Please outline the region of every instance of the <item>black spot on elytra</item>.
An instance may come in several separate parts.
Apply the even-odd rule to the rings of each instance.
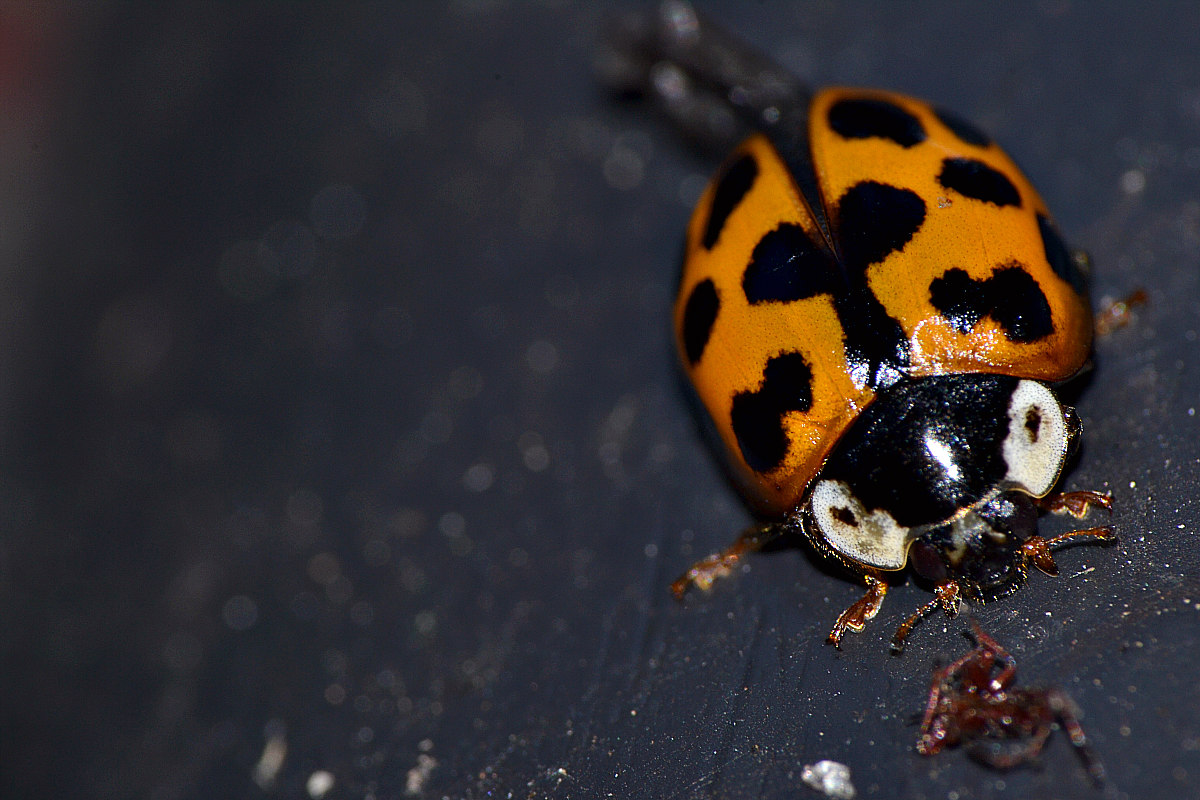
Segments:
[[[780,466],[787,452],[788,440],[783,425],[783,414],[792,411],[807,412],[812,406],[811,378],[812,370],[799,352],[789,352],[772,357],[767,362],[761,386],[757,391],[738,393],[733,400],[731,415],[732,427],[745,462],[757,472],[768,472]]]
[[[839,522],[850,527],[858,527],[858,521],[851,509],[844,507],[836,507],[831,509],[831,515]]]
[[[710,250],[717,242],[729,216],[751,189],[758,174],[757,164],[752,155],[745,154],[726,169],[720,178],[715,189],[702,241],[704,248]]]
[[[828,118],[831,128],[842,137],[848,139],[881,138],[888,139],[906,148],[918,144],[926,139],[926,133],[918,118],[893,103],[875,99],[847,99],[836,102],[828,111]]]
[[[926,205],[919,195],[912,191],[872,181],[864,181],[849,188],[838,202],[838,237],[844,260],[850,269],[862,270],[871,264],[881,261],[892,252],[902,250],[920,228],[926,217]]]
[[[1020,207],[1021,201],[1019,192],[1009,179],[998,171],[978,160],[965,158],[948,158],[943,161],[942,171],[938,177],[939,183],[944,187],[966,196],[999,206],[1011,206]]]
[[[845,334],[844,344],[850,375],[856,386],[878,390],[893,384],[906,375],[910,360],[910,343],[898,322],[888,314],[866,284],[864,273],[869,266],[904,248],[923,224],[926,214],[925,202],[915,192],[877,182],[865,181],[850,187],[838,201],[836,215],[837,238],[850,289],[834,293],[835,306]]]
[[[823,249],[836,253],[837,268],[832,280],[838,287],[833,293],[834,307],[843,331],[845,350],[849,371],[856,386],[878,390],[897,382],[907,375],[910,359],[908,338],[896,320],[891,318],[867,286],[862,271],[867,265],[860,257],[867,248],[849,246],[849,253],[860,260],[853,264],[846,258],[847,246],[841,242],[860,234],[853,232],[843,237],[837,217],[837,197],[822,202],[821,186],[812,161],[811,144],[808,139],[808,104],[785,105],[783,118],[768,134],[804,197],[814,199],[812,211],[821,235]],[[924,218],[924,204],[917,200],[906,205],[919,209],[917,227]],[[869,213],[856,215],[848,202],[847,207],[851,217],[871,217]],[[906,233],[900,247],[911,235]],[[826,118],[814,122],[829,123]]]
[[[784,223],[765,235],[755,247],[749,264],[744,273],[742,284],[747,299],[751,304],[794,301],[833,291],[837,286],[838,267],[826,249],[817,245],[798,224]]]
[[[695,365],[703,354],[719,309],[719,298],[712,280],[706,279],[695,286],[688,298],[684,311],[682,332],[686,355],[690,364]]]
[[[1068,283],[1082,296],[1085,292],[1085,281],[1072,256],[1052,221],[1044,215],[1039,213],[1037,219],[1047,261],[1056,275]]]
[[[1027,412],[1025,422],[1025,428],[1029,433],[1031,442],[1036,443],[1039,437],[1042,420],[1042,416],[1040,410],[1036,407],[1031,407]]]
[[[888,387],[905,377],[909,368],[911,357],[910,341],[898,322],[889,315],[878,299],[866,285],[857,285],[847,292],[835,294],[835,306],[844,334],[844,344],[850,377],[856,386],[878,390]]]
[[[967,144],[979,147],[988,147],[991,143],[991,138],[981,130],[950,112],[940,109],[935,109],[934,112],[940,122],[944,125],[961,141]]]
[[[994,270],[992,277],[982,280],[974,280],[961,268],[953,268],[930,283],[930,301],[955,329],[964,334],[970,333],[985,316],[996,321],[1010,341],[1021,343],[1033,342],[1053,334],[1054,328],[1049,303],[1037,283],[1023,267],[1015,263]]]

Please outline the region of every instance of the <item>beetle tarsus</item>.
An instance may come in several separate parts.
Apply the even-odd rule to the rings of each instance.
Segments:
[[[1099,507],[1111,512],[1112,508],[1112,494],[1093,491],[1077,491],[1049,495],[1036,501],[1039,508],[1050,513],[1059,514],[1069,514],[1078,519],[1084,518],[1092,507]]]
[[[670,589],[676,599],[682,599],[688,589],[693,586],[707,592],[716,580],[729,574],[745,555],[756,552],[785,534],[786,526],[775,523],[762,523],[747,528],[732,545],[720,552],[712,555],[698,562],[671,584]]]
[[[847,629],[857,633],[863,630],[866,622],[877,614],[887,593],[887,584],[879,578],[869,574],[864,577],[867,587],[867,592],[840,615],[827,638],[827,642],[840,649],[840,643]]]
[[[1117,541],[1116,533],[1109,527],[1096,527],[1076,531],[1072,531],[1048,538],[1035,535],[1023,543],[1021,549],[1028,562],[1045,574],[1056,577],[1058,569],[1050,549],[1065,543],[1072,543],[1083,539],[1096,538],[1105,543],[1113,543]]]
[[[892,639],[891,648],[894,655],[899,655],[903,653],[907,638],[914,626],[940,606],[949,618],[957,615],[961,597],[960,585],[954,581],[947,581],[938,585],[935,590],[935,597],[923,605],[899,626]]]
[[[1097,314],[1095,320],[1095,332],[1097,336],[1105,336],[1129,324],[1133,317],[1133,309],[1147,304],[1148,296],[1144,290],[1139,288],[1126,297],[1113,301]]]

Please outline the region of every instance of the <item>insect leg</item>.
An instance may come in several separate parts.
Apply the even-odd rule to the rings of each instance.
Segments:
[[[1148,296],[1144,290],[1138,289],[1126,297],[1113,301],[1097,314],[1095,320],[1095,331],[1097,336],[1105,336],[1129,324],[1133,316],[1133,309],[1146,304],[1148,300]]]
[[[1062,690],[1054,689],[1049,692],[1048,699],[1050,707],[1055,713],[1068,734],[1072,744],[1078,751],[1090,776],[1097,785],[1103,784],[1106,777],[1105,768],[1091,748],[1078,720],[1079,712],[1071,698]]]
[[[989,689],[993,692],[1001,691],[1011,684],[1016,672],[1016,662],[1014,657],[989,635],[985,633],[976,619],[971,618],[972,634],[980,648],[991,655],[993,660],[1005,663],[999,674],[989,680]],[[989,673],[992,665],[989,662]]]
[[[1021,550],[1026,559],[1044,573],[1053,576],[1058,574],[1057,566],[1051,553],[1051,548],[1067,542],[1088,537],[1098,538],[1107,543],[1116,542],[1117,538],[1115,533],[1109,527],[1098,527],[1069,532],[1046,539],[1038,535],[1033,536],[1022,544]]]
[[[935,587],[935,597],[922,606],[900,625],[893,637],[891,648],[894,655],[898,655],[903,652],[908,635],[918,622],[940,606],[949,618],[957,615],[960,602],[960,587],[956,581],[947,581]]]
[[[863,576],[867,586],[867,592],[840,615],[827,638],[828,643],[840,648],[840,643],[847,629],[857,633],[863,631],[866,621],[877,615],[887,591],[887,584],[881,579],[871,574]]]
[[[689,587],[693,586],[706,591],[710,589],[715,580],[728,574],[746,554],[759,551],[768,544],[780,538],[789,531],[788,525],[781,523],[762,523],[747,528],[731,546],[698,562],[671,584],[671,590],[676,599],[681,599]]]
[[[1112,495],[1093,491],[1078,491],[1053,494],[1035,501],[1039,508],[1050,513],[1059,514],[1067,513],[1078,519],[1082,519],[1092,507],[1100,507],[1111,512],[1112,506]]]
[[[752,129],[761,129],[778,124],[786,109],[806,106],[811,94],[799,81],[774,62],[696,12],[689,2],[666,0],[653,12],[630,12],[615,19],[594,62],[602,81],[619,92],[647,95],[655,101],[681,130],[712,149],[725,152]]]

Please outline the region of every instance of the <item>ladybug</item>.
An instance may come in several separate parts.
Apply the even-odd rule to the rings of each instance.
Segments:
[[[745,532],[731,547],[696,564],[671,586],[678,597],[693,585],[706,589],[746,554],[782,537],[800,534],[820,553],[863,579],[867,592],[838,618],[827,639],[835,646],[877,614],[888,589],[887,575],[910,567],[935,587],[934,597],[900,625],[892,644],[898,652],[915,623],[938,607],[954,617],[963,599],[986,603],[1021,587],[1031,564],[1051,576],[1057,572],[1051,548],[1081,539],[1116,540],[1110,527],[1094,527],[1047,538],[1037,534],[1039,512],[1069,513],[1080,519],[1093,507],[1112,509],[1106,493],[1053,491],[1082,431],[1078,417],[1053,388],[1080,372],[1090,359],[1094,324],[1085,281],[1087,256],[1069,251],[1037,190],[1004,152],[981,130],[934,105],[896,92],[838,87],[814,91],[701,18],[684,3],[670,2],[656,20],[627,19],[619,30],[605,70],[619,82],[645,85],[675,120],[699,140],[748,131],[702,194],[687,229],[673,323],[680,362],[713,428],[733,479],[762,521]]]

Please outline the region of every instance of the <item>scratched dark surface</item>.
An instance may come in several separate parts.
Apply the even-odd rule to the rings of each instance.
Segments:
[[[598,14],[587,3],[466,1],[413,8],[161,4],[5,20],[19,43],[0,91],[20,90],[24,68],[41,82],[4,126],[5,225],[0,566],[0,795],[116,798],[281,797],[330,797],[817,797],[799,779],[804,764],[830,758],[849,765],[859,797],[1098,797],[1062,733],[1052,737],[1039,767],[997,774],[953,751],[925,760],[912,749],[933,663],[966,651],[965,620],[931,619],[897,659],[885,647],[894,625],[929,594],[911,583],[893,590],[878,619],[839,652],[822,644],[830,623],[860,590],[793,549],[760,556],[710,594],[674,603],[665,585],[692,560],[727,542],[749,519],[702,444],[676,382],[666,323],[680,238],[693,199],[714,165],[685,149],[655,115],[597,92],[588,68]],[[1021,684],[1060,684],[1075,698],[1116,797],[1187,796],[1200,792],[1200,342],[1200,9],[1181,3],[1090,5],[1052,0],[988,10],[952,3],[705,4],[713,16],[812,82],[878,85],[933,99],[990,130],[1034,179],[1069,238],[1094,252],[1096,300],[1144,285],[1151,300],[1132,326],[1098,343],[1095,371],[1075,393],[1087,443],[1064,486],[1113,491],[1120,546],[1071,548],[1059,557],[1062,574],[976,611],[984,627],[1017,656]]]

